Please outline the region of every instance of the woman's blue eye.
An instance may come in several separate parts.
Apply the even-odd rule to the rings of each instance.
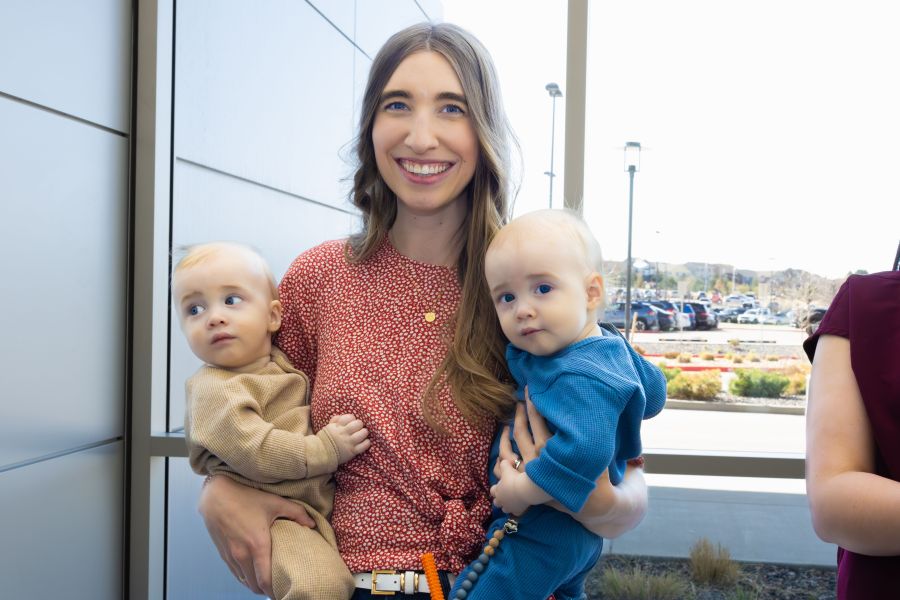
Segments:
[[[404,110],[408,107],[404,102],[398,101],[388,103],[385,107],[385,110],[391,111],[392,110]]]
[[[196,305],[192,305],[188,307],[187,311],[190,316],[195,316],[200,314],[205,310],[202,306]]]
[[[507,293],[500,296],[499,301],[502,303],[507,303],[511,302],[515,300],[515,296],[511,293]]]
[[[547,284],[541,284],[537,286],[536,290],[538,294],[547,294],[553,289],[551,285]]]
[[[225,298],[225,304],[228,305],[234,305],[238,304],[242,302],[242,298],[240,296],[234,295],[230,295]]]
[[[465,111],[460,107],[456,105],[447,105],[442,109],[444,112],[460,114],[465,114]]]

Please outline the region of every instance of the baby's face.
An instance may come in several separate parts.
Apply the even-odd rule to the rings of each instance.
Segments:
[[[173,297],[182,329],[193,352],[206,363],[223,368],[241,368],[271,354],[271,336],[280,326],[280,304],[272,299],[267,276],[258,261],[241,249],[226,247],[198,264],[177,270],[173,278]]]
[[[596,332],[595,312],[602,298],[602,280],[588,269],[580,242],[570,237],[528,225],[514,223],[500,232],[489,248],[485,260],[485,275],[503,331],[513,345],[534,355],[549,355]]]

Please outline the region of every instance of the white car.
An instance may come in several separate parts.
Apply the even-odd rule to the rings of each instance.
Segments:
[[[762,323],[765,318],[771,316],[771,311],[767,308],[752,308],[737,316],[737,323]]]

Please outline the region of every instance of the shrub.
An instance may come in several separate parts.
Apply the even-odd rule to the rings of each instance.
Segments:
[[[739,364],[743,363],[744,359],[742,356],[736,355],[732,359],[735,364]]]
[[[691,353],[683,352],[679,354],[678,353],[677,360],[679,363],[689,363],[692,361],[692,357]]]
[[[668,382],[667,397],[702,400],[710,400],[715,398],[722,388],[721,373],[718,369],[688,373],[680,373]]]
[[[723,359],[731,361],[734,357],[735,355],[731,353],[727,353],[723,355]]]
[[[790,375],[785,375],[788,379],[788,384],[784,392],[785,395],[791,395],[795,396],[800,395],[805,395],[807,386],[807,375],[802,373],[795,373]]]
[[[737,349],[740,347],[741,341],[738,339],[731,339],[727,340],[728,343],[732,348]]]
[[[689,583],[674,573],[666,573],[662,575],[645,574],[638,565],[631,573],[625,573],[609,568],[604,571],[601,577],[600,586],[604,598],[612,600],[681,600],[690,596],[690,587]]]
[[[780,396],[788,386],[790,380],[785,375],[778,373],[768,373],[758,369],[742,369],[735,372],[735,377],[729,385],[729,390],[734,394],[747,397],[763,397],[774,398]]]
[[[712,354],[714,353],[707,351],[705,351],[700,354],[701,359],[706,361],[710,361],[715,359],[715,354]]]
[[[748,353],[746,357],[749,362],[760,362],[761,360],[759,356],[755,353],[751,352],[752,353]]]
[[[772,362],[777,361],[781,358],[777,355],[771,354],[770,355],[766,355],[765,360]]]
[[[661,362],[657,365],[665,376],[667,383],[669,382],[681,373],[681,369],[674,367],[669,367],[664,363]]]
[[[720,544],[713,545],[706,537],[699,539],[692,547],[690,553],[690,564],[691,576],[694,581],[701,584],[724,585],[732,585],[736,583],[740,575],[740,567],[730,558],[730,552]]]
[[[642,356],[646,355],[646,350],[641,346],[636,344],[632,346],[636,352]]]
[[[670,359],[674,359],[678,357],[680,352],[676,351],[668,351],[663,354],[664,358]]]

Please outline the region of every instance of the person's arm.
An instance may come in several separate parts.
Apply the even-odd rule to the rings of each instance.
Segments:
[[[596,487],[581,510],[576,513],[567,510],[557,502],[552,501],[547,504],[571,515],[589,530],[596,534],[609,539],[617,537],[637,526],[644,519],[648,504],[648,492],[642,468],[628,464],[623,481],[614,486],[610,483],[607,470],[603,472],[596,481]],[[537,457],[551,436],[545,421],[526,397],[527,410],[519,404],[515,416],[515,438],[523,464]],[[494,471],[499,477],[504,460],[511,467],[517,458],[508,440],[508,429],[504,429],[500,447],[500,454]]]
[[[900,483],[874,474],[875,447],[868,419],[850,359],[850,340],[832,335],[822,335],[818,342],[813,363],[807,412],[807,447],[806,470],[807,493],[815,531],[821,539],[857,553],[875,556],[899,555],[900,549]]]
[[[272,483],[288,479],[302,479],[336,471],[340,460],[337,438],[346,426],[331,424],[315,434],[306,435],[281,429],[263,419],[259,402],[253,395],[265,386],[257,383],[265,380],[265,375],[236,375],[223,382],[213,374],[202,372],[188,381],[187,390],[190,413],[186,435],[191,451],[192,461],[204,449],[221,459],[232,469],[251,480],[262,483]],[[308,407],[297,407],[291,410],[307,412],[300,419],[309,420]],[[356,430],[363,429],[361,422]]]
[[[244,486],[225,476],[217,476],[209,479],[201,492],[198,508],[210,536],[220,555],[236,578],[257,594],[264,594],[270,597],[274,596],[271,584],[271,540],[270,527],[277,518],[288,519],[310,528],[315,527],[315,523],[300,505],[279,496]]]

